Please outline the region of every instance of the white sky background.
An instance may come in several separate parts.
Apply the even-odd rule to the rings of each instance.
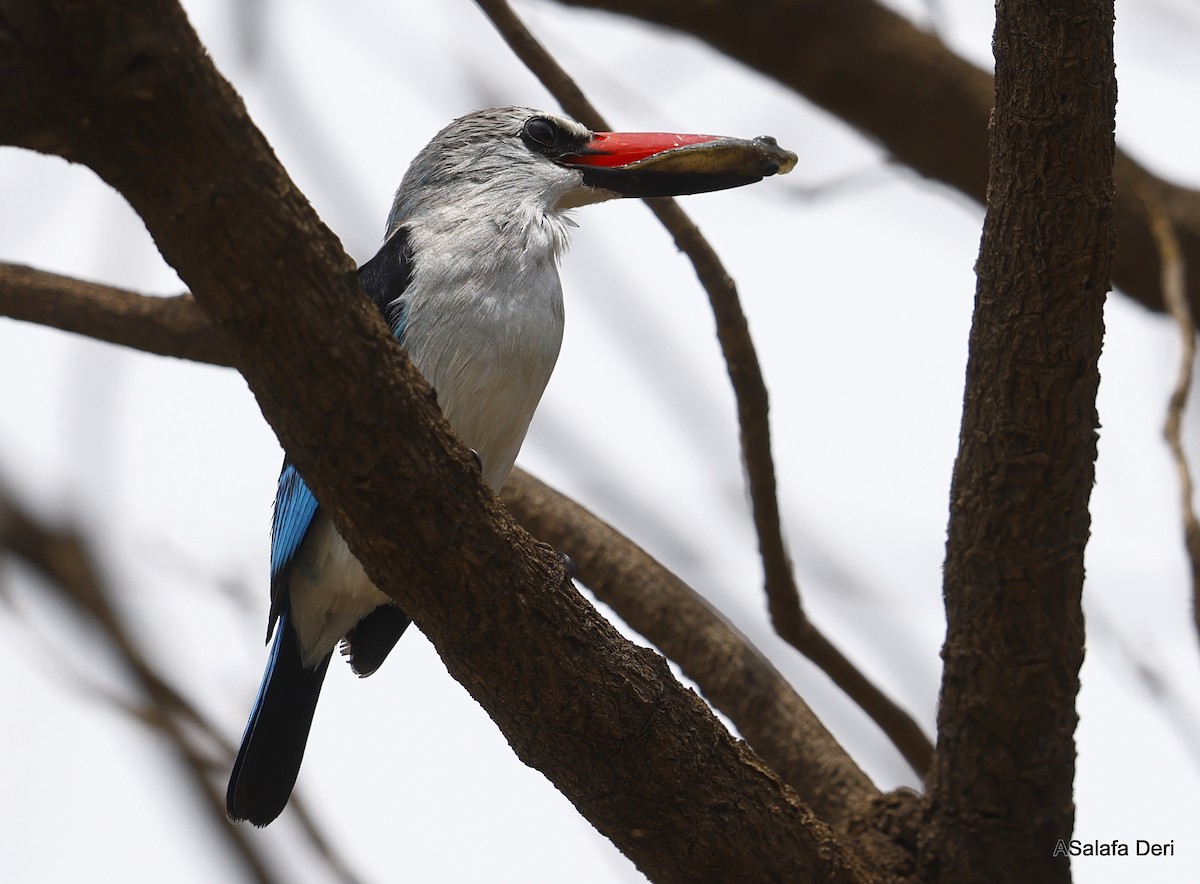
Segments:
[[[795,173],[744,189],[683,200],[738,282],[772,396],[773,435],[787,534],[810,615],[871,676],[933,732],[943,630],[940,577],[982,208],[889,162],[879,149],[791,93],[687,39],[625,21],[539,3],[518,9],[618,128],[774,136],[801,156]],[[236,741],[262,675],[270,507],[282,452],[237,373],[149,356],[0,318],[0,479],[48,518],[79,518],[103,549],[104,565],[146,650]],[[702,289],[644,206],[627,202],[584,209],[563,273],[569,319],[561,359],[519,462],[620,527],[708,597],[783,670],[882,789],[913,783],[913,775],[870,722],[769,631],[740,466],[732,398]],[[1175,841],[1174,859],[1075,860],[1077,881],[1200,881],[1200,700],[1176,477],[1160,432],[1179,347],[1173,326],[1116,294],[1109,299],[1100,404],[1102,428],[1086,592],[1089,638],[1080,702],[1077,838]],[[328,677],[298,788],[364,881],[638,881],[642,876],[537,773],[517,762],[494,725],[446,673],[425,638],[412,629],[377,675],[362,682],[336,664]],[[470,3],[266,3],[247,40],[248,3],[189,3],[194,25],[298,184],[360,263],[376,250],[394,189],[413,154],[449,119],[478,107],[514,103],[557,108]],[[84,687],[129,688],[110,654],[25,571],[10,564],[0,578],[12,606],[0,606],[0,862],[9,881],[236,881],[239,870],[180,778],[170,748]],[[8,148],[0,152],[0,258],[163,295],[183,289],[128,206],[88,170]],[[1200,2],[1127,0],[1118,5],[1119,144],[1154,171],[1182,185],[1200,187],[1200,130],[1191,109],[1200,90]],[[896,3],[923,22],[931,8],[947,42],[978,63],[990,65],[991,2]],[[287,813],[260,837],[291,881],[330,881],[326,868],[301,849]],[[1186,424],[1197,459],[1195,406]]]

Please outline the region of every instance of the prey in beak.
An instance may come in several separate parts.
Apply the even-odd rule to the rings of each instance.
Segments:
[[[588,202],[613,196],[648,198],[702,193],[747,185],[772,175],[788,173],[797,163],[797,155],[780,147],[773,137],[763,136],[750,140],[704,134],[588,132],[585,136],[563,128],[555,118],[536,116],[526,121],[521,136],[530,148],[549,157],[560,166],[581,172],[585,187],[606,192],[580,202]]]
[[[577,154],[561,156],[558,160],[560,164],[580,170],[588,186],[609,190],[626,197],[662,197],[709,192],[751,184],[771,175],[788,173],[798,161],[795,154],[781,148],[769,135],[750,140],[719,136],[665,133],[621,133],[599,132]]]

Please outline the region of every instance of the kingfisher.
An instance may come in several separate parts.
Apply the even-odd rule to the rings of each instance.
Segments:
[[[557,359],[563,333],[564,311],[558,264],[568,245],[571,209],[617,197],[675,196],[737,187],[792,168],[797,158],[767,137],[745,140],[706,135],[595,132],[567,117],[517,106],[473,112],[450,123],[414,158],[395,195],[380,251],[358,271],[361,287],[380,310],[415,366],[433,387],[446,420],[474,454],[484,482],[497,492],[510,472]],[[228,818],[265,827],[284,810],[297,779],[323,680],[338,644],[356,674],[367,677],[381,665],[411,621],[392,599],[375,587],[293,464],[286,457],[278,481],[271,529],[269,659],[231,774],[226,797]]]

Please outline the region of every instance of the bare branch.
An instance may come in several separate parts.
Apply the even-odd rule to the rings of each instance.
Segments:
[[[921,810],[920,798],[908,789],[882,795],[834,739],[790,685],[746,638],[736,631],[693,590],[625,536],[593,514],[523,471],[516,470],[502,491],[506,503],[528,528],[574,556],[576,576],[630,625],[675,660],[715,706],[731,718],[748,742],[837,831],[847,833],[875,868],[902,878],[911,873],[915,838]]]
[[[776,632],[829,675],[885,732],[920,777],[929,769],[933,751],[932,743],[914,719],[865,677],[809,620],[803,610],[799,590],[783,536],[770,436],[768,394],[750,331],[734,283],[717,254],[674,199],[654,199],[645,201],[685,255],[689,257],[707,294],[716,322],[717,334],[736,398],[742,455],[746,469],[770,615]],[[570,76],[542,46],[504,0],[476,0],[512,49],[572,116],[594,129],[611,128]]]
[[[1182,432],[1183,418],[1192,387],[1194,366],[1196,355],[1195,326],[1186,294],[1186,268],[1177,234],[1169,216],[1158,201],[1151,196],[1146,196],[1145,203],[1160,256],[1162,293],[1167,309],[1179,328],[1181,345],[1177,379],[1168,404],[1168,412],[1163,431],[1173,456],[1180,481],[1181,510],[1186,546],[1192,573],[1193,618],[1197,633],[1200,637],[1200,525],[1194,507],[1194,484],[1184,445]]]
[[[573,556],[576,578],[683,669],[717,708],[730,717],[754,749],[824,818],[844,830],[852,814],[861,811],[879,792],[828,732],[786,680],[754,646],[715,612],[703,598],[628,538],[578,504],[518,468],[501,492],[506,505],[530,531]]]
[[[41,324],[156,354],[221,365],[230,365],[223,343],[189,293],[168,297],[152,297],[109,286],[92,283],[19,265],[0,263],[0,313],[12,318]]]

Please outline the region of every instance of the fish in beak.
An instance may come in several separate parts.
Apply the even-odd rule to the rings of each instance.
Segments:
[[[750,140],[708,135],[663,133],[630,133],[596,132],[586,144],[572,152],[561,154],[555,160],[560,164],[580,171],[587,186],[612,192],[623,197],[659,197],[701,193],[737,187],[756,182],[767,176],[788,173],[797,163],[797,155],[778,146],[774,138],[763,136]]]

